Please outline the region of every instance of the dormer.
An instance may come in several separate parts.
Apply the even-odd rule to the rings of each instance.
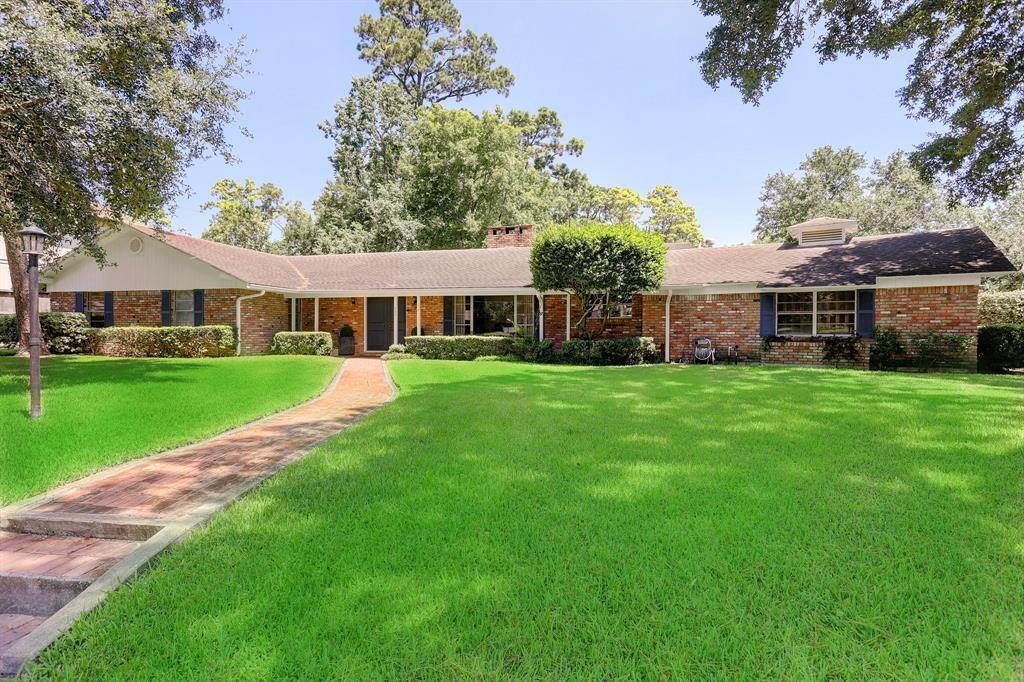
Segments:
[[[799,246],[820,246],[845,244],[851,236],[859,230],[859,225],[857,221],[852,219],[842,219],[827,217],[820,217],[791,226],[786,229],[797,241]]]

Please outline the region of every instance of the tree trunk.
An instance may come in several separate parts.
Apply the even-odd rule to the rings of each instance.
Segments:
[[[15,312],[19,333],[18,349],[20,354],[27,353],[29,334],[29,319],[28,315],[29,301],[28,281],[26,271],[26,262],[23,254],[19,235],[15,233],[6,233],[4,237],[6,252],[12,285],[12,290],[15,306]]]

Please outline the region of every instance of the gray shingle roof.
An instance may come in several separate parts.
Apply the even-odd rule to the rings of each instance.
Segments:
[[[705,248],[669,248],[665,287],[754,282],[763,287],[872,285],[876,277],[945,274],[979,274],[1014,271],[1014,267],[979,228],[856,237],[841,246],[799,247],[793,244],[758,244]],[[171,232],[161,232],[133,223],[134,227],[249,284],[300,291],[337,292],[411,290],[530,288],[529,249],[520,247],[307,256],[285,256],[261,253]]]

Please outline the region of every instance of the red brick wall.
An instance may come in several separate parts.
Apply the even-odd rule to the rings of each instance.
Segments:
[[[290,313],[289,300],[280,294],[268,292],[261,296],[242,301],[242,354],[248,355],[269,353],[273,335],[280,331],[290,330]],[[247,296],[258,292],[240,289],[207,289],[205,293],[205,323],[227,325],[235,328],[236,318],[236,301],[239,296]]]
[[[880,327],[891,327],[907,333],[911,333],[931,328],[944,332],[976,334],[978,323],[978,302],[979,286],[948,286],[887,289],[876,289],[876,324]]]
[[[332,337],[332,343],[337,347],[337,338],[340,328],[346,324],[353,328],[356,353],[362,353],[364,349],[363,321],[364,317],[364,297],[339,297],[337,298],[320,298],[319,303],[319,326],[317,330],[330,333]],[[313,298],[297,299],[298,311],[297,311],[299,330],[313,331],[315,312],[315,302]]]
[[[971,340],[971,346],[957,365],[970,368],[976,366],[977,354],[978,300],[979,286],[959,286],[927,287],[884,289],[876,290],[876,326],[883,328],[892,328],[907,334],[933,329],[942,332],[968,335]]]
[[[611,339],[633,337],[642,335],[644,326],[644,296],[638,294],[633,297],[633,307],[632,316],[627,318],[610,318],[607,322],[604,332],[599,338]],[[558,344],[565,339],[566,298],[564,294],[545,296],[545,338],[554,339]],[[570,324],[577,322],[582,314],[583,310],[580,300],[573,295],[572,300]],[[587,319],[586,330],[596,338],[601,329],[601,319]],[[573,325],[570,336],[574,338],[578,336],[578,329]]]
[[[738,346],[740,356],[748,358],[758,358],[761,339],[759,331],[760,299],[757,293],[723,294],[686,296],[680,295],[672,296],[671,307],[670,353],[673,360],[683,358],[688,361],[691,357],[695,340],[701,337],[708,337],[716,348]]]
[[[114,291],[114,326],[147,326],[152,327],[161,326],[161,291]]]
[[[50,294],[50,302],[51,310],[55,312],[74,312],[74,293],[70,292],[55,292]]]

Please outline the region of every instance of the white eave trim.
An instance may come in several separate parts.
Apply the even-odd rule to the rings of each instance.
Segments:
[[[949,274],[906,276],[880,276],[876,278],[876,287],[884,289],[893,288],[925,287],[940,286],[961,286],[980,285],[983,274]]]
[[[338,290],[300,290],[270,287],[251,283],[248,288],[263,289],[280,293],[287,297],[302,298],[388,297],[401,296],[434,296],[491,295],[536,295],[540,293],[536,289],[525,287],[495,288],[460,288],[438,289],[423,288]]]

